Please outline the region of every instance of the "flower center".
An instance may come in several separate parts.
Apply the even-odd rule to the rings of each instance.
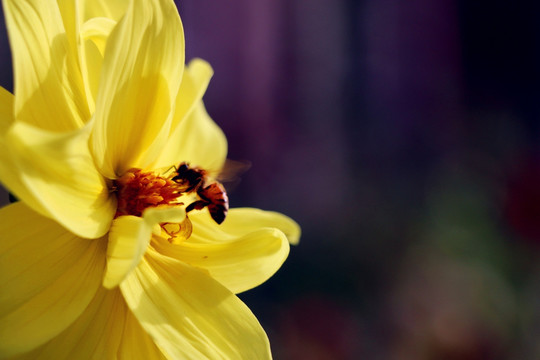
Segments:
[[[131,169],[122,176],[114,181],[114,186],[117,193],[117,197],[118,205],[115,217],[126,215],[142,216],[143,211],[147,208],[162,205],[183,205],[177,200],[182,194],[182,190],[178,184],[170,179],[161,177],[149,172],[144,172],[139,169]]]
[[[229,208],[228,197],[224,188],[219,182],[209,177],[207,171],[198,167],[191,167],[186,163],[181,163],[176,170],[175,174],[167,177],[158,176],[151,172],[144,172],[140,169],[133,168],[113,182],[113,190],[117,196],[117,209],[115,217],[130,215],[141,217],[146,208],[167,205],[174,205],[179,206],[184,205],[184,201],[189,202],[185,208],[186,218],[182,224],[164,223],[160,224],[161,228],[169,237],[169,241],[173,242],[175,238],[180,237],[187,239],[191,234],[191,223],[187,216],[190,211],[207,208],[211,217],[217,224],[221,224],[225,219]]]

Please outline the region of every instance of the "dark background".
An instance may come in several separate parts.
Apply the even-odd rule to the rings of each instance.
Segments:
[[[252,161],[253,166],[230,196],[232,206],[251,206],[285,213],[299,222],[304,232],[299,246],[293,248],[283,268],[266,284],[239,296],[251,307],[269,334],[275,359],[365,359],[422,360],[540,359],[540,188],[539,117],[540,13],[533,1],[379,0],[240,0],[217,1],[177,0],[185,28],[187,58],[200,57],[210,62],[216,72],[205,97],[208,111],[229,137],[229,158]],[[3,32],[0,49],[1,65],[0,84],[11,90],[9,49]]]

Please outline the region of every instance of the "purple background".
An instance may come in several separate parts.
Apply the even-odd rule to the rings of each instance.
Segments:
[[[256,0],[202,1],[177,1],[185,28],[187,58],[200,57],[210,62],[216,72],[205,97],[208,111],[229,137],[230,159],[251,161],[253,166],[230,196],[232,206],[250,206],[283,212],[300,222],[304,235],[281,270],[265,285],[241,295],[268,331],[276,359],[430,359],[455,360],[540,358],[538,339],[540,331],[540,199],[539,125],[540,45],[539,11],[533,2],[522,1],[390,0]],[[4,32],[0,46],[1,66],[0,84],[11,89],[9,51]]]

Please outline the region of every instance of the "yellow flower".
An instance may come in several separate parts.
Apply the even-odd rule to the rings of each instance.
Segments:
[[[227,146],[223,133],[207,114],[201,100],[213,71],[203,60],[194,60],[184,69],[184,43],[181,23],[173,0],[56,0],[2,0],[14,59],[15,96],[0,88],[0,180],[21,200],[0,210],[0,357],[68,359],[81,358],[263,359],[271,357],[267,336],[250,310],[234,295],[259,285],[275,273],[288,255],[289,243],[297,243],[301,231],[296,223],[282,214],[246,208],[231,210],[220,226],[210,217],[207,207],[191,211],[187,220],[185,200],[197,198],[194,191],[183,190],[166,170],[185,161],[204,169],[220,169],[225,162]]]

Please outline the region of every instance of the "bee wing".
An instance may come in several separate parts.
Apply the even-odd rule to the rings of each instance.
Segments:
[[[227,159],[224,165],[215,178],[215,179],[221,183],[226,187],[227,191],[230,191],[236,187],[241,181],[241,175],[247,171],[251,166],[251,162],[244,160],[240,161]]]

